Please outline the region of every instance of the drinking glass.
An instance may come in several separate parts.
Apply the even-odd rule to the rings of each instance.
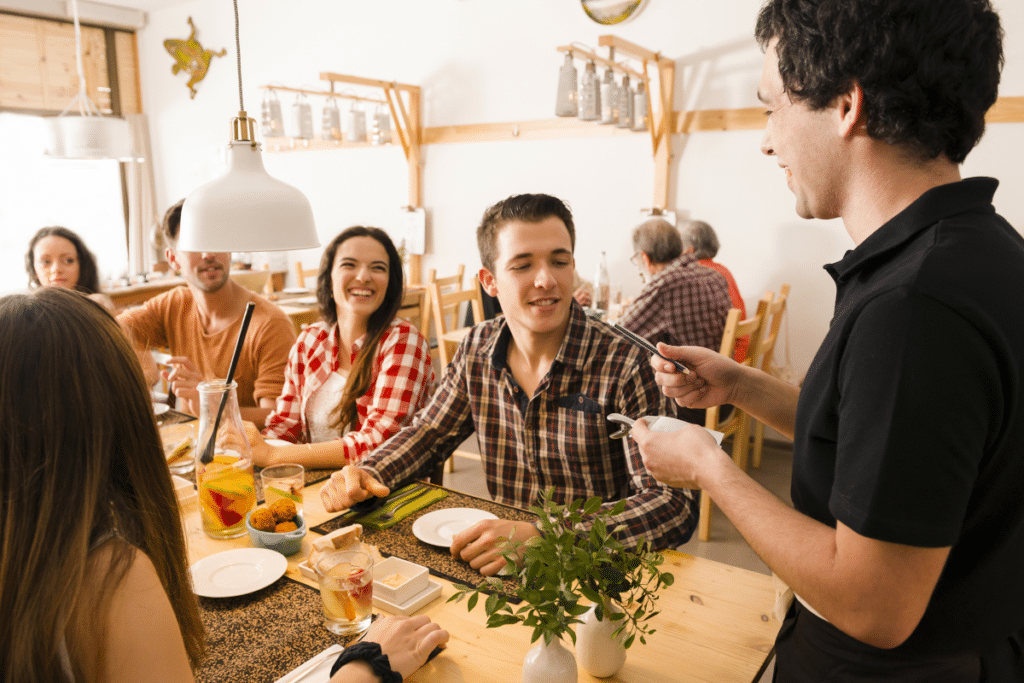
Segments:
[[[266,505],[270,506],[280,499],[285,498],[290,500],[295,504],[297,511],[302,511],[304,480],[304,469],[302,465],[296,464],[281,464],[264,468],[260,473]]]
[[[359,634],[370,626],[372,612],[373,560],[366,552],[342,550],[323,555],[316,563],[316,571],[318,576],[322,600],[325,626],[329,631],[341,635]]]

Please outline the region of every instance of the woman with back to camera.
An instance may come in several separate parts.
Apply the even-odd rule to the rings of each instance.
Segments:
[[[413,325],[395,317],[402,301],[404,289],[402,262],[391,240],[383,229],[355,226],[342,231],[324,250],[317,281],[317,296],[323,321],[309,326],[299,336],[290,354],[283,391],[266,423],[265,436],[290,441],[296,445],[272,446],[250,427],[254,462],[261,467],[279,463],[295,463],[314,468],[341,467],[360,459],[407,425],[416,411],[425,405],[433,390],[434,376],[428,342]]]
[[[0,431],[0,650],[4,682],[193,681],[192,671],[203,655],[203,627],[188,575],[186,548],[177,506],[148,395],[135,353],[110,314],[78,293],[44,287],[36,292],[0,297],[0,421],[7,427]],[[365,640],[377,642],[393,668],[406,677],[423,664],[433,647],[446,643],[449,635],[425,617],[406,619],[390,617],[376,622]],[[362,661],[344,665],[332,682],[377,680]]]
[[[30,241],[25,261],[30,287],[51,286],[59,286],[80,291],[99,303],[112,312],[115,308],[112,300],[101,292],[97,265],[95,257],[75,231],[59,226],[40,228]]]

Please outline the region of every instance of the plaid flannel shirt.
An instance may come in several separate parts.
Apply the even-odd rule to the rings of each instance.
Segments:
[[[413,414],[427,403],[433,390],[435,378],[428,343],[416,329],[404,320],[395,319],[382,336],[373,362],[370,389],[356,401],[357,423],[352,430],[339,438],[345,443],[346,460],[354,462],[383,443],[411,421]],[[338,367],[339,352],[337,328],[321,322],[309,326],[300,334],[289,355],[283,391],[266,422],[265,436],[295,442],[308,442],[308,432],[305,422],[305,408],[310,397]],[[353,344],[350,355],[353,362],[365,339],[365,334]]]
[[[619,324],[656,344],[662,342],[672,345],[690,345],[703,347],[717,351],[721,345],[725,323],[731,304],[727,279],[719,273],[698,264],[694,255],[686,254],[671,262],[649,282],[625,312]]]
[[[673,414],[668,402],[656,385],[647,353],[620,339],[602,322],[591,320],[574,301],[569,325],[558,354],[532,397],[525,397],[505,363],[511,333],[503,317],[476,325],[457,351],[429,405],[414,418],[413,423],[359,463],[390,485],[425,475],[442,462],[475,430],[478,435],[488,490],[498,502],[524,508],[536,502],[542,490],[552,485],[558,501],[600,496],[608,507],[625,498],[626,510],[614,520],[627,526],[618,539],[633,547],[644,537],[656,548],[675,547],[691,536],[698,513],[693,492],[661,485],[646,471],[636,444],[630,439],[612,440],[609,435],[618,428],[605,419],[613,411],[632,417]]]

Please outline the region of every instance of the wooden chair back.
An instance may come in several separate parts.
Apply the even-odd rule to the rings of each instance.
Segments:
[[[441,373],[451,360],[458,345],[468,332],[470,327],[460,326],[459,314],[462,302],[468,302],[471,307],[475,323],[483,320],[483,305],[477,278],[474,276],[468,288],[452,292],[443,292],[438,282],[429,283],[432,316],[437,336]]]
[[[308,277],[313,277],[313,288],[315,288],[315,284],[316,278],[319,272],[319,268],[315,267],[310,269],[304,269],[301,261],[295,261],[295,269],[297,284],[298,287],[307,288],[306,279]]]
[[[424,337],[428,337],[430,320],[429,318],[430,298],[428,289],[422,285],[411,285],[405,289],[401,306],[397,313],[397,317],[404,319],[414,325]]]
[[[789,284],[782,284],[778,296],[774,299],[766,313],[767,320],[759,351],[761,355],[755,366],[770,374],[774,352],[786,307],[790,286]],[[763,448],[764,424],[751,418],[753,426],[753,444],[751,448],[750,463],[755,467],[760,467]]]
[[[427,285],[437,284],[442,293],[449,293],[463,290],[463,281],[465,270],[465,264],[459,264],[457,270],[456,274],[438,279],[435,268],[428,271]],[[446,320],[446,329],[451,329],[458,326],[458,320],[454,318],[450,320]],[[432,297],[428,297],[427,311],[430,317],[433,318],[432,308],[433,302]],[[424,335],[429,337],[429,329],[425,328]],[[441,333],[435,330],[435,335],[439,337]],[[455,316],[459,314],[459,310],[455,310]],[[449,311],[447,315],[452,313]]]
[[[770,292],[764,295],[758,304],[755,314],[745,320],[740,320],[740,310],[735,308],[729,310],[719,352],[728,358],[733,358],[737,338],[749,335],[748,353],[742,364],[751,367],[758,355],[769,308],[774,295]],[[749,439],[749,416],[737,407],[733,407],[731,414],[724,420],[720,420],[720,407],[716,406],[706,410],[705,427],[733,436],[731,457],[741,469],[747,469],[747,443]],[[710,535],[711,501],[709,496],[702,493],[698,526],[698,538],[702,541],[709,541]]]
[[[268,285],[270,282],[271,274],[269,270],[262,271],[258,270],[253,270],[249,271],[241,271],[231,272],[230,276],[232,280],[249,290],[259,294],[267,293]]]

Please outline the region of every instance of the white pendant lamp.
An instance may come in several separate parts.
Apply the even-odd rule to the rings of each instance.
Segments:
[[[243,252],[297,250],[320,246],[309,201],[297,188],[271,177],[264,168],[259,145],[255,139],[255,121],[247,116],[242,99],[242,89],[238,11],[237,0],[234,0],[240,112],[232,121],[232,140],[228,149],[228,169],[224,175],[198,188],[187,197],[182,207],[178,246],[182,251],[201,252]]]
[[[65,159],[114,159],[124,161],[134,160],[138,155],[133,153],[130,131],[127,121],[118,117],[104,116],[88,96],[83,66],[81,39],[77,0],[71,0],[76,48],[76,57],[79,82],[79,92],[58,116],[47,118],[47,143],[45,153],[52,158]],[[69,113],[77,107],[78,115]]]

